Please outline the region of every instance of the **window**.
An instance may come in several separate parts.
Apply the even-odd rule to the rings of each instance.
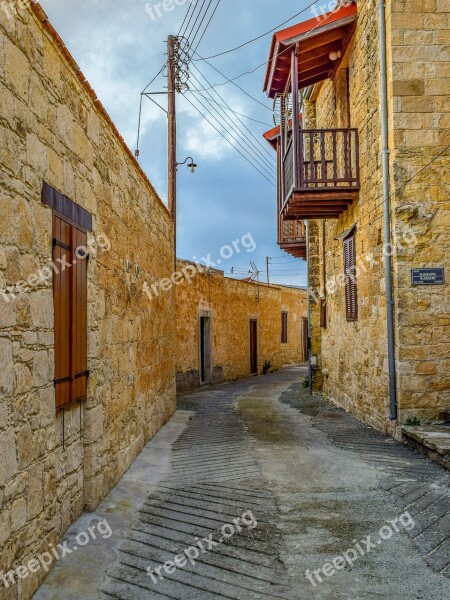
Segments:
[[[57,409],[62,409],[86,399],[87,393],[87,381],[89,374],[87,367],[87,265],[89,256],[87,249],[87,229],[92,227],[91,215],[63,195],[44,184],[42,195],[43,202],[53,208],[53,288],[54,310],[55,364],[54,384]]]
[[[284,344],[288,343],[288,313],[286,312],[282,312],[281,317],[281,343]]]
[[[354,233],[343,240],[344,249],[344,262],[345,284],[345,292],[346,314],[347,321],[356,321],[358,318],[357,295],[356,270],[355,234]]]

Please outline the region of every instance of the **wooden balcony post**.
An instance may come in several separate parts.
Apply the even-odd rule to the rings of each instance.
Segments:
[[[293,167],[294,189],[298,188],[300,184],[300,171],[299,167],[300,163],[299,142],[300,135],[299,118],[299,91],[298,68],[298,44],[296,44],[291,51],[291,67],[292,71],[291,75],[292,95],[292,128],[293,150],[293,159],[294,163]]]

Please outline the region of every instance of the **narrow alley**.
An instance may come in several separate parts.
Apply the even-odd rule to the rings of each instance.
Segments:
[[[310,397],[300,382],[307,369],[294,366],[270,375],[206,388],[180,398],[178,410],[172,420],[156,435],[119,484],[94,513],[83,515],[67,533],[67,546],[73,550],[77,534],[106,518],[113,535],[93,541],[59,561],[33,599],[57,600],[63,585],[65,600],[119,598],[123,600],[171,598],[204,600],[215,598],[250,599],[370,599],[380,598],[441,600],[450,596],[450,505],[449,473],[417,453],[372,429],[317,396]]]

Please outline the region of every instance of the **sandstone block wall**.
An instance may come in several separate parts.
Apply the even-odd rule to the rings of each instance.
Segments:
[[[361,191],[359,198],[338,219],[325,221],[325,244],[322,223],[317,224],[317,257],[311,268],[319,282],[318,288],[323,293],[323,280],[328,281],[327,304],[327,328],[321,330],[323,391],[329,398],[377,428],[386,429],[389,399],[387,369],[386,316],[384,290],[382,219],[381,136],[379,113],[378,14],[374,4],[359,3],[358,8],[358,21],[356,31],[334,79],[323,82],[316,99],[316,127],[353,127],[359,130]],[[342,240],[334,239],[356,222],[356,261],[363,267],[358,277],[358,299],[359,317],[356,322],[346,322],[345,289],[343,285],[344,261]],[[313,339],[318,327],[313,323]],[[368,263],[366,256],[374,257]],[[347,95],[347,76],[349,93],[348,100]]]
[[[445,150],[450,143],[450,27],[450,3],[445,0],[391,0],[388,21],[392,38],[390,53],[392,76],[390,83],[390,107],[393,123],[391,142],[394,152],[392,159],[393,186],[400,191],[394,196],[395,224],[395,237],[407,227],[417,239],[413,249],[401,248],[396,257],[398,381],[402,422],[414,415],[424,422],[436,419],[450,407],[450,299],[448,282],[450,278],[450,178],[448,168],[450,152]],[[447,282],[445,286],[411,286],[411,268],[445,267]]]
[[[278,369],[284,365],[302,363],[302,318],[307,316],[306,291],[288,287],[260,285],[225,278],[222,271],[210,270],[196,275],[190,284],[186,282],[178,286],[176,292],[177,316],[177,328],[176,359],[178,388],[182,391],[200,386],[200,361],[199,320],[201,315],[211,315],[211,347],[213,382],[224,381],[250,376],[250,343],[249,320],[258,319],[258,372],[262,373],[264,361],[270,361],[272,367]],[[288,343],[281,344],[281,311],[288,311]],[[179,260],[178,266],[180,271],[187,263]]]
[[[448,98],[443,97],[448,89],[448,49],[447,8],[443,2],[391,0],[388,4],[389,121],[391,158],[392,228],[395,250],[393,258],[395,299],[399,416],[401,423],[413,415],[423,419],[435,419],[449,404],[448,286],[412,288],[411,267],[448,266],[449,222],[448,180],[444,165],[448,160],[448,153],[429,164],[448,144]],[[382,189],[378,10],[375,3],[359,3],[357,29],[335,78],[324,82],[316,94],[315,117],[318,127],[355,127],[359,130],[361,191],[358,199],[338,220],[326,222],[324,257],[322,227],[313,242],[320,250],[319,257],[312,255],[311,270],[322,282],[324,272],[332,290],[327,296],[327,328],[321,330],[323,388],[326,395],[376,428],[395,433],[389,415]],[[357,263],[360,268],[357,281],[359,317],[357,322],[347,322],[345,312],[345,291],[342,284],[343,264],[343,242],[335,238],[355,223]],[[350,123],[348,123],[343,81],[349,76]],[[317,328],[313,321],[313,338]]]
[[[65,450],[62,445],[63,433],[62,413],[55,413],[53,307],[51,283],[39,285],[7,302],[0,293],[0,572],[22,565],[59,542],[68,526],[85,509],[94,509],[130,465],[146,442],[154,435],[175,410],[174,294],[170,293],[150,307],[142,291],[142,279],[167,277],[173,270],[173,224],[163,205],[119,136],[67,51],[60,48],[58,38],[33,10],[24,9],[13,20],[0,10],[0,289],[26,279],[52,260],[52,211],[40,201],[43,180],[92,213],[94,226],[90,239],[106,235],[112,247],[106,252],[92,252],[88,267],[89,387],[87,403],[65,411]],[[29,598],[45,572],[41,570],[0,593],[3,600]],[[132,270],[126,274],[125,260],[132,261]],[[142,271],[138,279],[134,270],[137,261]]]

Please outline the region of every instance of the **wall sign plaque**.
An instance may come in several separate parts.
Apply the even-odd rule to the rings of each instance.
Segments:
[[[412,285],[441,285],[445,284],[445,277],[444,268],[421,268],[419,269],[412,269],[411,275],[412,279]]]

